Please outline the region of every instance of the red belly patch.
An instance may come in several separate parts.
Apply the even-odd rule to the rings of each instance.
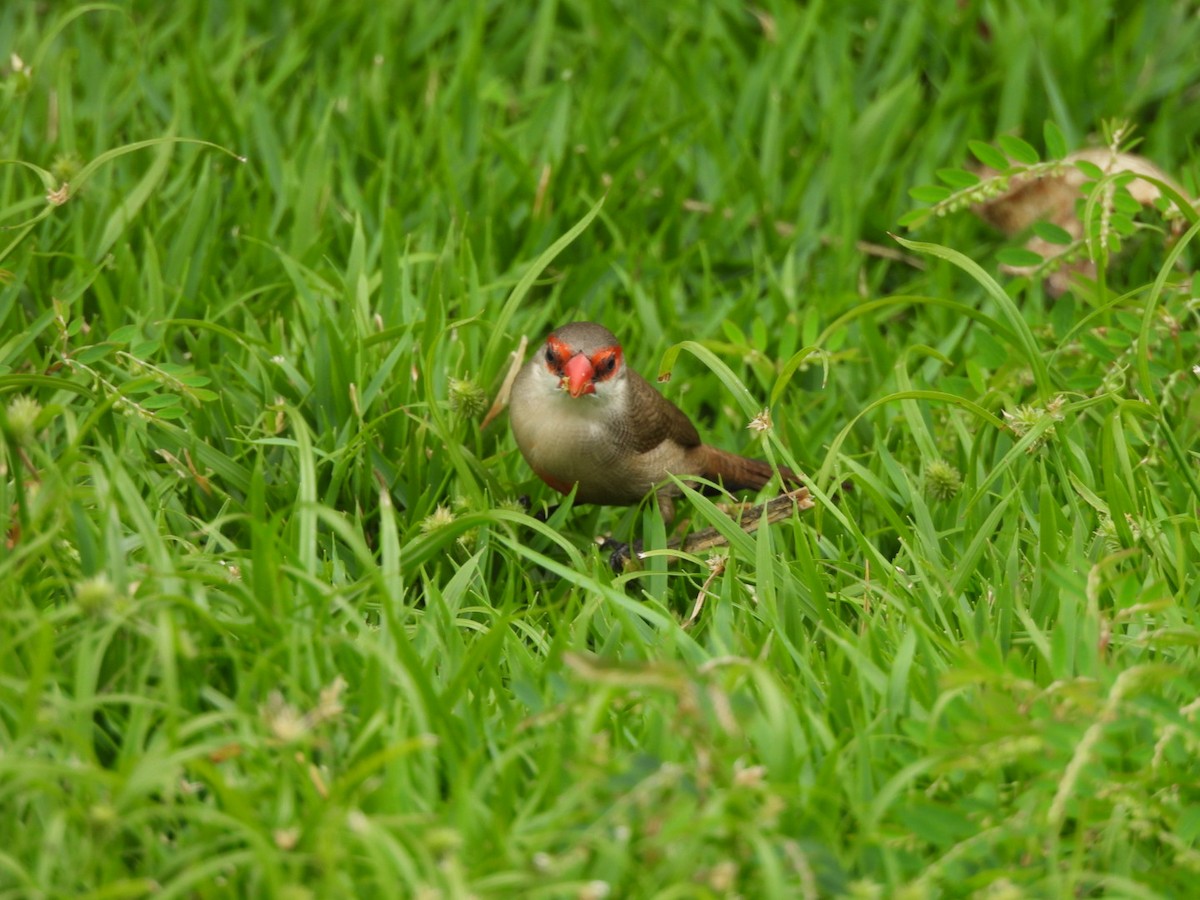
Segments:
[[[568,483],[560,480],[535,467],[534,471],[542,481],[555,490],[564,495],[569,494],[574,487],[574,483]]]

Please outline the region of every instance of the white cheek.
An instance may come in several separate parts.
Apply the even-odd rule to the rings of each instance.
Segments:
[[[619,406],[624,401],[628,387],[628,383],[622,372],[619,372],[608,380],[595,383],[595,393],[591,396],[606,407],[613,406]]]

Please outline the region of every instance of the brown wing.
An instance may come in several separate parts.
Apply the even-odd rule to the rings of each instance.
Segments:
[[[687,415],[661,394],[634,370],[628,370],[630,422],[622,423],[621,443],[641,454],[657,448],[664,440],[669,439],[686,449],[698,446],[701,442],[699,435]]]

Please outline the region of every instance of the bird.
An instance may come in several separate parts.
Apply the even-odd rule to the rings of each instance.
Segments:
[[[575,503],[625,506],[638,504],[653,490],[665,523],[674,521],[674,498],[681,492],[668,476],[695,477],[722,484],[729,491],[760,490],[777,471],[764,461],[747,458],[704,443],[689,417],[627,364],[621,344],[611,331],[595,322],[577,321],[555,328],[515,377],[510,396],[510,424],[517,444],[525,460],[542,481],[565,496],[575,489]],[[791,470],[782,466],[777,469],[782,481],[799,484],[800,478]]]

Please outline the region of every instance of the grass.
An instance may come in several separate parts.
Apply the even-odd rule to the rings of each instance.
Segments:
[[[967,141],[1017,132],[1036,145],[1048,120],[1078,149],[1112,116],[1136,123],[1142,152],[1196,193],[1200,21],[1192,4],[961,2],[653,5],[609,2],[337,4],[315,0],[299,12],[269,4],[4,4],[1,18],[0,148],[0,520],[0,897],[442,896],[669,897],[1186,896],[1200,871],[1198,592],[1195,228],[1169,248],[1149,228],[1091,284],[1052,299],[1037,284],[996,274],[999,238],[967,214],[937,220],[895,245],[912,187],[968,160]],[[518,340],[579,316],[606,322],[647,376],[667,360],[675,378],[661,388],[693,414],[709,440],[809,472],[818,509],[734,542],[719,573],[706,560],[652,555],[642,570],[613,576],[592,538],[606,532],[664,538],[653,511],[579,508],[538,523],[513,506],[519,494],[550,500],[519,457],[504,421],[479,427]],[[695,527],[726,523],[725,513],[700,496],[687,506]],[[745,424],[769,404],[775,428],[759,438]],[[684,627],[701,589],[708,595],[697,623]]]

